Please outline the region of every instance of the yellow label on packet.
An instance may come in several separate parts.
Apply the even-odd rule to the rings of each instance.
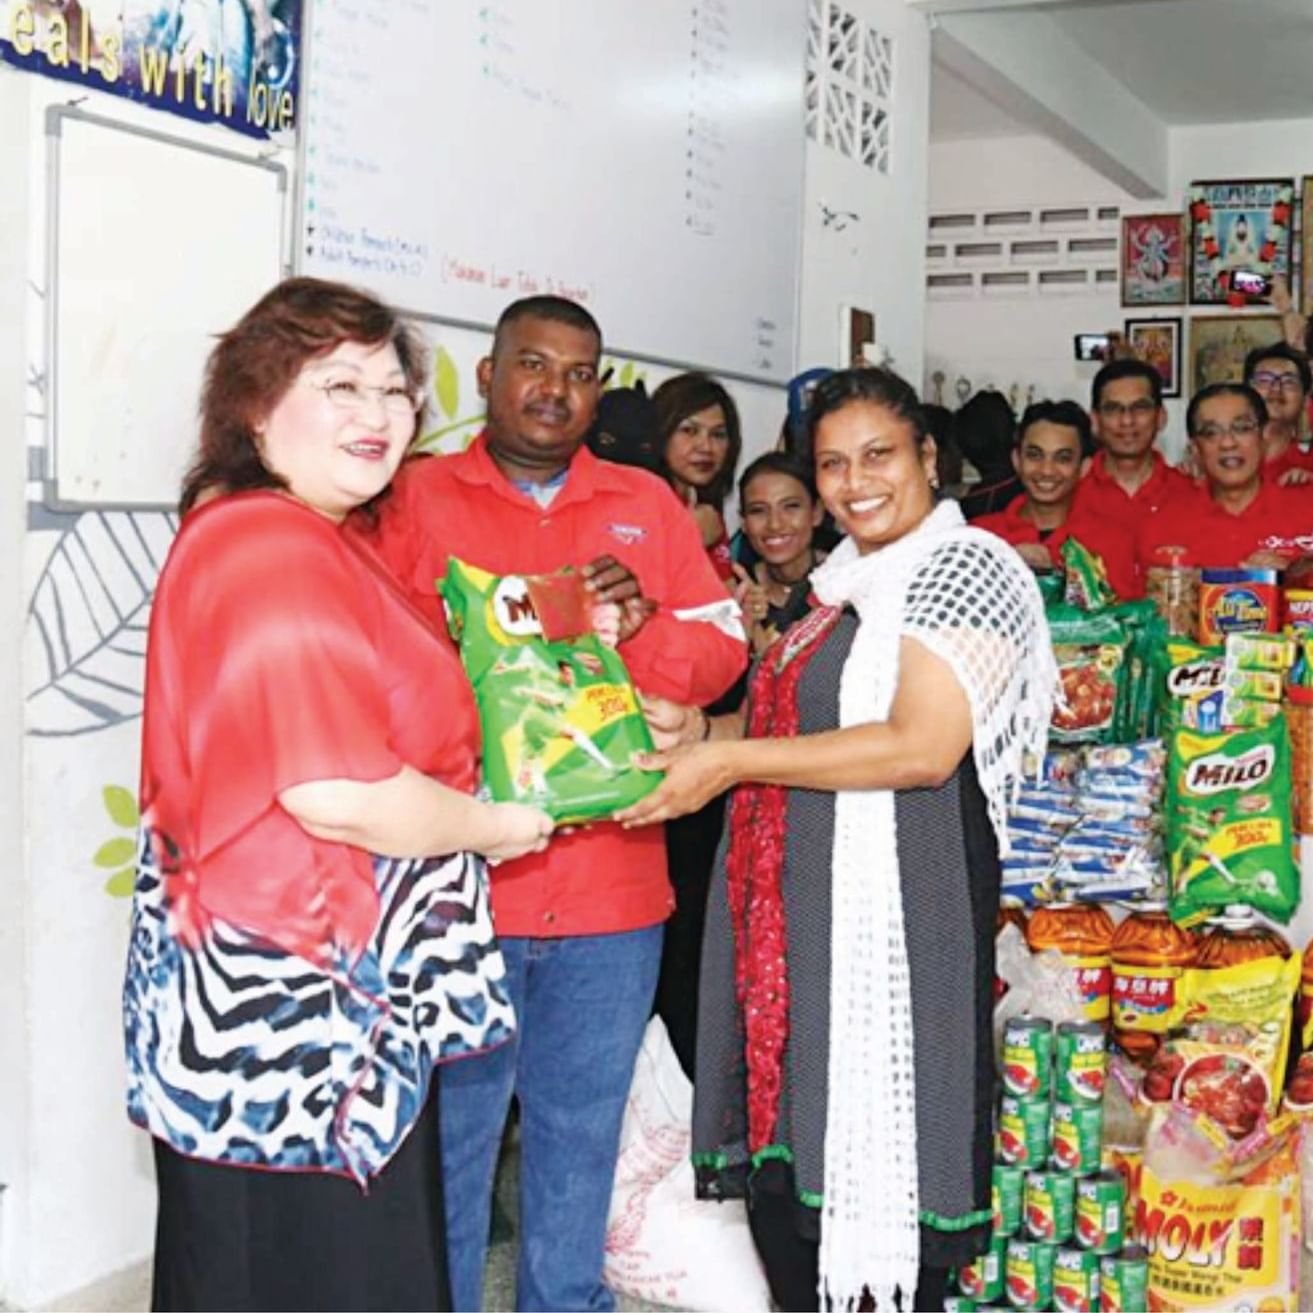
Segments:
[[[1299,1178],[1297,1172],[1283,1173],[1261,1183],[1203,1186],[1181,1181],[1162,1182],[1147,1164],[1141,1176],[1141,1195],[1136,1213],[1136,1237],[1148,1252],[1150,1303],[1155,1308],[1226,1311],[1263,1310],[1267,1313],[1294,1313],[1298,1306],[1298,1265],[1300,1222]]]

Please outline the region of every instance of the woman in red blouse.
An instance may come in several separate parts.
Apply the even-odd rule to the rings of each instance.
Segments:
[[[721,384],[706,374],[694,372],[675,376],[658,386],[652,397],[659,432],[660,472],[695,517],[708,555],[721,578],[729,585],[733,578],[731,551],[723,517],[723,505],[732,487],[742,444],[739,416],[732,398]]]
[[[472,695],[455,654],[343,527],[378,504],[417,429],[424,351],[389,308],[337,283],[293,278],[267,295],[220,339],[206,369],[199,456],[183,487],[183,525],[157,585],[149,635],[141,791],[143,824],[124,1000],[131,1118],[153,1135],[159,1195],[154,1308],[448,1308],[437,1131],[437,1063],[503,1043],[515,1025],[488,911],[484,863],[545,847],[552,823],[530,808],[474,800],[479,732]]]

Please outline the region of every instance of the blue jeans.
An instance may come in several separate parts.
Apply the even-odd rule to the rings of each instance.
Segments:
[[[490,1054],[455,1061],[442,1068],[440,1109],[448,1255],[454,1308],[464,1313],[481,1308],[493,1180],[503,1130],[513,1093],[520,1103],[519,1257],[516,1310],[612,1310],[615,1300],[601,1279],[607,1218],[617,1160],[620,1130],[637,1055],[650,1014],[661,955],[662,926],[632,932],[558,939],[502,938],[509,988],[519,1023],[515,1038]]]

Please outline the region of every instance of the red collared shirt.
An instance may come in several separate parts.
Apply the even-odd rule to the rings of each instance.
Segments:
[[[598,460],[584,447],[574,455],[564,485],[545,508],[511,484],[492,459],[481,436],[464,454],[413,460],[400,470],[376,530],[366,536],[415,602],[437,625],[446,625],[434,583],[444,575],[449,554],[496,574],[546,572],[611,554],[631,569],[658,610],[620,650],[637,687],[680,702],[706,704],[728,689],[747,664],[747,645],[705,622],[677,619],[673,612],[727,600],[727,591],[711,566],[692,518],[663,481],[648,472]],[[666,868],[664,836],[660,827],[631,831],[604,822],[553,840],[545,852],[498,865],[491,874],[494,917],[499,934],[542,938],[633,930],[663,921],[674,905]]]
[[[1098,451],[1092,461],[1090,467],[1079,483],[1073,511],[1096,520],[1112,522],[1133,536],[1146,516],[1154,514],[1177,499],[1193,495],[1197,486],[1181,471],[1169,466],[1159,451],[1153,452],[1153,470],[1149,478],[1132,494],[1126,493],[1107,468],[1106,452]]]
[[[1141,596],[1143,591],[1136,564],[1132,540],[1114,524],[1097,520],[1088,513],[1073,507],[1064,523],[1042,540],[1035,522],[1021,513],[1027,504],[1026,494],[1012,500],[1005,510],[975,519],[973,526],[993,533],[1015,546],[1042,543],[1055,566],[1062,566],[1061,547],[1071,537],[1102,557],[1112,587],[1122,600]]]
[[[1275,483],[1284,474],[1293,469],[1298,469],[1313,472],[1313,451],[1303,451],[1292,441],[1281,455],[1272,460],[1265,462],[1263,469],[1264,480]]]
[[[1272,551],[1291,558],[1313,550],[1313,490],[1308,487],[1280,487],[1264,480],[1255,499],[1240,514],[1232,514],[1213,500],[1206,490],[1197,489],[1192,497],[1176,500],[1143,522],[1137,534],[1136,553],[1142,572],[1152,561],[1157,548],[1176,545],[1185,548],[1192,563],[1200,566],[1235,567],[1257,551]]]

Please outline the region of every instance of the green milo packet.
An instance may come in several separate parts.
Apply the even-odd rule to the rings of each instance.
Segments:
[[[466,672],[474,689],[481,724],[484,780],[494,800],[539,806],[560,825],[603,819],[642,798],[660,783],[660,773],[639,770],[630,763],[634,753],[653,750],[652,740],[622,658],[591,632],[548,640],[534,599],[553,606],[558,618],[555,629],[568,628],[558,617],[569,612],[567,571],[551,576],[497,576],[452,557],[439,587]]]
[[[1065,603],[1085,611],[1095,610],[1114,604],[1118,598],[1108,579],[1106,568],[1101,557],[1074,538],[1068,538],[1060,548],[1065,574]]]
[[[1285,717],[1278,716],[1266,726],[1223,733],[1203,733],[1182,729],[1171,735],[1167,795],[1167,834],[1171,891],[1169,908],[1172,918],[1183,925],[1193,925],[1227,904],[1246,904],[1283,923],[1288,922],[1299,903],[1299,872],[1294,859],[1290,801],[1290,760]]]

